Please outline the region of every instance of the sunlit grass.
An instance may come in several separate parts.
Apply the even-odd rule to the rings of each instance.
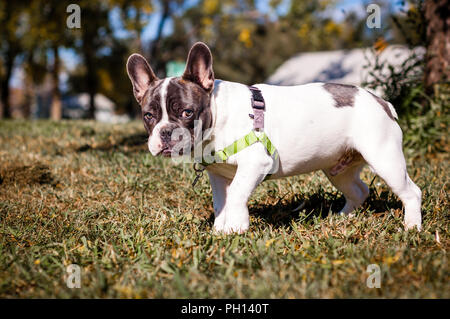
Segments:
[[[243,235],[220,236],[212,234],[212,197],[207,177],[201,179],[194,190],[191,186],[194,174],[190,165],[174,166],[170,160],[152,157],[147,151],[145,133],[141,123],[135,122],[124,125],[106,125],[85,121],[53,123],[45,121],[23,122],[0,122],[0,297],[135,297],[247,298],[418,297],[450,297],[449,269],[447,253],[449,248],[448,161],[441,157],[410,160],[409,174],[423,191],[424,228],[422,232],[403,230],[401,204],[380,179],[375,177],[366,168],[363,178],[368,184],[372,182],[370,198],[354,219],[332,214],[341,208],[344,201],[321,172],[263,183],[256,191],[249,202],[251,217],[251,229]],[[80,289],[69,289],[64,281],[68,264],[79,264],[82,269],[82,285]],[[367,266],[374,263],[382,267],[381,289],[366,287]],[[296,212],[291,211],[303,203],[303,208]]]

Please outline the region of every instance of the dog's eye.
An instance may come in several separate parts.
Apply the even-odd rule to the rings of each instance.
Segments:
[[[190,116],[191,118],[194,112],[193,111],[189,109],[185,109],[182,113],[182,117],[186,119],[190,118]]]
[[[144,114],[144,118],[146,121],[150,121],[153,117],[153,115],[149,112],[148,112]]]

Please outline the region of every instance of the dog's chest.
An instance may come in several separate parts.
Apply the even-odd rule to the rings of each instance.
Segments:
[[[222,176],[228,179],[233,179],[236,173],[237,167],[238,166],[234,165],[223,163],[214,163],[216,164],[212,164],[207,167],[208,172],[214,173],[214,174]]]

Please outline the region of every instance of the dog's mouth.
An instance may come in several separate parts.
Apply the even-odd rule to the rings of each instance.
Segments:
[[[159,156],[161,155],[165,157],[170,157],[172,153],[172,151],[169,147],[165,147],[159,151],[155,156]]]
[[[171,148],[167,147],[166,147],[162,149],[156,156],[162,155],[164,157],[171,157],[173,154],[173,150]],[[182,151],[179,152],[182,153]]]
[[[174,145],[166,145],[154,156],[158,156],[162,155],[164,157],[177,157],[182,156],[186,154],[190,154],[190,153],[192,150],[184,148],[176,149],[176,144]]]
[[[167,157],[171,157],[172,151],[172,150],[167,147],[165,148],[159,153],[163,155],[161,156]]]

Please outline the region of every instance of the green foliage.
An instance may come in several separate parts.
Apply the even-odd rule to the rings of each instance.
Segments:
[[[425,55],[424,47],[427,41],[425,30],[425,20],[423,14],[423,0],[410,0],[408,11],[404,11],[403,15],[391,16],[396,26],[396,31],[400,33],[408,45],[413,49],[411,54],[398,66],[391,65],[382,59],[382,52],[373,50],[372,54],[366,58],[366,67],[369,71],[370,79],[361,85],[375,90],[379,88],[384,92],[384,98],[393,104],[399,116],[399,120],[404,134],[404,145],[410,150],[414,150],[412,155],[416,156],[438,152],[448,152],[448,128],[450,117],[448,105],[450,100],[450,95],[448,87],[442,87],[441,92],[437,92],[432,96],[426,93],[424,85]]]
[[[448,105],[448,97],[443,92],[433,97],[428,96],[425,92],[423,81],[423,71],[424,65],[423,56],[414,52],[402,62],[400,66],[395,66],[391,65],[385,61],[380,61],[380,55],[373,52],[374,59],[367,59],[365,67],[369,69],[369,74],[372,80],[361,85],[375,90],[379,88],[383,90],[385,99],[393,104],[399,116],[399,120],[404,134],[404,145],[411,150],[414,149],[414,155],[420,155],[438,152],[448,152],[448,128],[450,116]]]
[[[427,41],[426,32],[426,20],[424,14],[424,0],[408,0],[404,2],[404,6],[408,4],[407,8],[403,7],[401,10],[402,14],[391,15],[394,27],[392,30],[397,36],[399,38],[403,39],[404,43],[412,47],[419,46],[425,46]]]
[[[416,101],[412,102],[413,110],[410,115],[400,122],[404,128],[404,145],[410,149],[414,149],[414,154],[418,155],[422,154],[449,153],[448,143],[450,118],[450,114],[448,106],[449,101],[448,96],[438,96],[433,99],[424,94],[421,86],[416,92],[422,97],[424,102],[420,104]]]
[[[332,1],[315,0],[311,1],[300,1],[294,0],[290,2],[287,12],[279,12],[280,1],[270,1],[271,8],[269,12],[262,12],[257,9],[256,1],[241,1],[229,0],[225,1],[207,0],[200,0],[198,5],[187,8],[182,14],[173,16],[174,26],[174,31],[172,35],[163,39],[161,45],[161,58],[166,63],[172,60],[179,60],[184,61],[190,45],[195,41],[204,41],[211,47],[214,57],[215,74],[218,78],[250,84],[264,82],[275,70],[282,63],[296,54],[306,51],[329,50],[354,46],[355,42],[346,35],[355,27],[347,22],[342,23],[336,22],[327,17],[324,13],[334,5]],[[356,37],[363,38],[363,29],[358,29]]]
[[[363,67],[368,70],[369,77],[361,84],[365,87],[375,90],[380,88],[384,93],[385,98],[393,104],[398,114],[403,115],[411,111],[411,103],[421,97],[419,93],[421,90],[423,75],[423,57],[414,52],[408,57],[398,66],[391,65],[384,59],[382,59],[382,53],[372,50],[371,54],[366,56],[366,65]]]

